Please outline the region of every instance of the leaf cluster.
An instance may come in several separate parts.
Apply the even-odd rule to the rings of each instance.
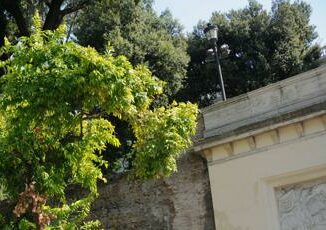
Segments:
[[[141,1],[137,4],[132,0],[116,2],[112,4],[107,0],[99,0],[92,7],[85,10],[77,17],[74,33],[78,42],[83,45],[89,45],[102,52],[107,45],[114,47],[114,55],[125,55],[134,65],[141,64],[145,64],[155,76],[167,83],[163,94],[160,98],[160,104],[167,104],[181,87],[186,75],[186,69],[189,58],[186,52],[187,45],[185,36],[182,33],[182,27],[169,11],[163,12],[159,17],[153,9],[151,1]]]
[[[99,179],[104,180],[100,167],[106,166],[108,162],[104,160],[102,154],[108,145],[119,146],[120,142],[115,133],[115,126],[105,117],[114,116],[130,124],[136,137],[133,150],[136,157],[135,176],[145,178],[151,178],[170,174],[176,170],[175,161],[180,152],[190,144],[190,135],[194,133],[197,108],[191,104],[182,104],[151,110],[150,106],[156,95],[162,93],[164,84],[152,75],[147,67],[139,65],[134,68],[124,56],[112,56],[109,51],[101,55],[93,48],[81,46],[71,41],[64,42],[65,27],[61,27],[53,32],[49,31],[42,31],[39,17],[36,16],[31,37],[23,37],[14,45],[7,41],[1,52],[10,53],[11,57],[0,64],[5,70],[5,74],[1,79],[0,116],[0,182],[9,198],[24,205],[22,198],[27,185],[33,184],[33,191],[51,204],[41,206],[45,214],[54,216],[49,226],[67,226],[80,226],[84,217],[89,213],[91,203],[97,195],[97,183]],[[66,189],[72,185],[79,185],[87,191],[86,196],[72,203],[66,201]],[[17,220],[38,223],[25,210]]]

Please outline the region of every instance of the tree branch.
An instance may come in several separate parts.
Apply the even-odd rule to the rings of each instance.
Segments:
[[[49,8],[49,10],[47,15],[43,26],[43,30],[53,30],[57,28],[61,23],[64,15],[62,13],[60,9],[62,4],[64,0],[52,0],[48,6]]]
[[[84,0],[76,4],[69,4],[66,8],[61,11],[64,15],[66,15],[77,11],[84,8],[85,7],[89,4],[90,4],[91,1],[89,0]]]
[[[44,4],[45,3],[49,8],[51,4],[51,1],[49,0],[43,0]]]
[[[3,7],[0,4],[0,47],[4,45],[4,39],[6,35],[6,31],[8,22],[6,17],[4,11]]]
[[[20,34],[20,36],[27,36],[30,34],[28,28],[26,19],[24,18],[22,10],[19,3],[19,0],[2,0],[1,3],[2,7],[11,14],[14,18],[18,27]]]
[[[69,41],[71,35],[73,30],[73,28],[75,24],[78,13],[79,12],[73,12],[75,13],[71,16],[70,21],[70,23],[67,23],[68,27],[67,35],[66,38],[66,42]]]
[[[103,118],[103,114],[93,114],[91,115],[87,115],[83,116],[82,120],[89,120]]]
[[[70,133],[66,134],[66,136],[59,141],[61,143],[59,144],[65,145],[69,143],[73,143],[77,141],[81,141],[83,137],[83,136],[78,135],[72,132],[68,132]]]
[[[53,30],[57,28],[62,22],[64,16],[73,12],[75,12],[85,7],[92,2],[90,1],[92,0],[81,0],[79,3],[75,4],[72,3],[68,5],[65,9],[61,10],[62,5],[64,1],[65,0],[52,0],[51,2],[48,0],[44,0],[47,5],[49,8],[48,14],[47,14],[44,25],[43,26],[43,30]]]

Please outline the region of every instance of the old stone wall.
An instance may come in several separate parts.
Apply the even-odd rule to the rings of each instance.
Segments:
[[[100,196],[94,204],[92,211],[92,218],[100,219],[106,229],[124,229],[122,230],[135,229],[168,230],[172,229],[181,230],[208,230],[215,229],[208,173],[206,164],[200,156],[189,153],[180,158],[178,165],[178,172],[169,178],[142,182],[136,182],[128,180],[127,176],[120,176],[110,181],[105,185],[100,185]]]

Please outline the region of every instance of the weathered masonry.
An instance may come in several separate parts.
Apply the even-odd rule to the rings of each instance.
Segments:
[[[326,65],[318,68],[268,86],[208,107],[202,110],[202,131],[198,134],[201,138],[193,147],[194,151],[201,154],[207,160],[212,197],[216,230],[277,230],[300,229],[326,230]]]
[[[169,178],[158,180],[154,180],[143,182],[137,182],[128,180],[126,175],[109,181],[108,183],[99,187],[100,196],[93,205],[91,218],[101,220],[105,229],[116,230],[170,230],[174,229],[195,230],[211,230],[215,229],[209,181],[206,162],[198,155],[191,153],[185,155],[178,161],[178,172]]]

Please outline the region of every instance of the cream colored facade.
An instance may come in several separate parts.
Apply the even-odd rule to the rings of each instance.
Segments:
[[[216,228],[218,230],[326,230],[326,65],[313,70],[232,99],[212,105],[202,111],[202,129],[197,142],[194,147],[194,151],[200,153],[207,159],[211,188]]]

